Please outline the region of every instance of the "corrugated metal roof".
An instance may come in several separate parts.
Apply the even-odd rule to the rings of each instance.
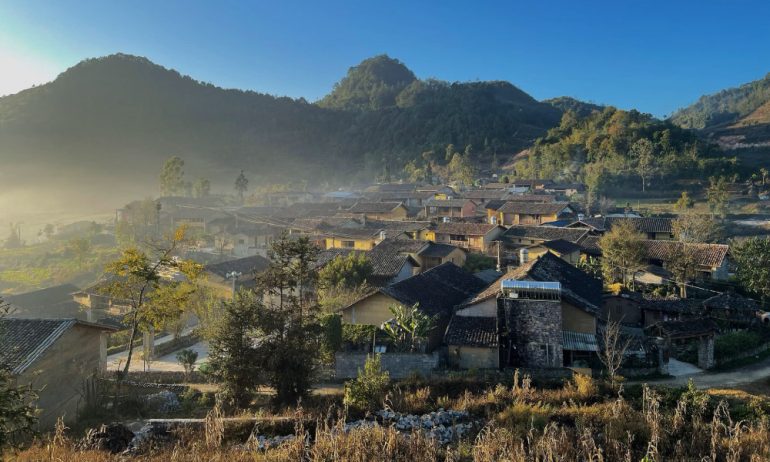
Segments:
[[[563,341],[563,350],[580,351],[599,351],[597,338],[595,334],[574,332],[572,331],[562,331]]]

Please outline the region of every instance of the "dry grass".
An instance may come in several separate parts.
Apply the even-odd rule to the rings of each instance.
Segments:
[[[629,397],[612,393],[589,378],[581,377],[557,390],[534,389],[527,377],[517,377],[512,387],[499,385],[480,392],[466,391],[458,396],[436,395],[428,386],[409,391],[399,391],[390,397],[391,405],[398,411],[418,411],[441,404],[456,409],[466,409],[487,424],[479,433],[448,447],[442,447],[420,433],[402,434],[391,428],[373,427],[344,432],[342,410],[329,408],[324,419],[316,415],[312,430],[304,425],[308,417],[301,409],[294,412],[294,439],[278,447],[265,450],[258,449],[255,437],[239,442],[228,439],[219,409],[212,410],[202,432],[180,434],[173,444],[151,448],[129,460],[146,461],[304,461],[311,462],[332,461],[355,462],[408,460],[413,461],[489,462],[496,461],[699,461],[750,462],[770,460],[770,426],[764,410],[768,408],[768,401],[759,397],[719,390],[709,394],[692,389],[677,390],[644,388],[639,392],[629,392]],[[128,460],[122,456],[95,451],[79,451],[61,426],[49,438],[14,456],[10,460],[94,462]]]

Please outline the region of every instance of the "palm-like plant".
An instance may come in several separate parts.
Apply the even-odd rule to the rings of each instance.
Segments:
[[[418,342],[426,338],[434,326],[434,317],[429,316],[420,310],[418,303],[410,307],[405,307],[401,305],[391,306],[389,309],[393,315],[393,319],[382,324],[382,329],[394,342],[401,349],[407,349],[411,352],[416,351]]]

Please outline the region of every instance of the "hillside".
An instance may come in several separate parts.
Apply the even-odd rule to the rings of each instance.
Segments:
[[[750,169],[766,166],[770,161],[770,73],[764,78],[711,95],[704,96],[692,105],[678,111],[671,117],[671,121],[682,127],[700,129],[704,135],[717,144],[724,150],[739,157],[743,166]]]
[[[574,112],[578,117],[586,117],[597,111],[601,111],[606,107],[604,106],[582,101],[568,96],[559,97],[545,100],[543,102],[551,105],[563,112],[570,111]]]
[[[0,99],[0,156],[4,162],[3,181],[5,194],[19,188],[31,188],[40,193],[54,186],[61,200],[104,199],[111,194],[147,195],[155,191],[157,173],[164,160],[173,154],[185,158],[188,175],[211,178],[214,188],[230,191],[233,177],[243,168],[255,182],[305,179],[312,183],[370,181],[387,166],[396,173],[406,162],[429,149],[442,150],[449,142],[461,146],[472,144],[481,155],[519,151],[559,121],[560,110],[535,100],[508,82],[450,83],[418,80],[403,64],[385,56],[374,57],[352,68],[327,97],[316,103],[248,91],[228,90],[195,80],[140,57],[119,54],[84,61],[60,74],[55,81]],[[87,191],[72,199],[71,193],[76,190]]]

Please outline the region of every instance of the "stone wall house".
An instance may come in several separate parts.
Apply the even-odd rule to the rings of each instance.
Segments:
[[[444,337],[444,342],[447,346],[448,359],[451,364],[462,369],[498,369],[500,364],[499,357],[500,352],[498,343],[499,337],[496,317],[474,316],[464,316],[454,315],[451,320]]]
[[[0,323],[0,362],[9,368],[18,384],[30,385],[39,390],[36,404],[40,410],[39,426],[42,431],[53,428],[58,417],[62,417],[69,423],[76,421],[79,412],[86,403],[86,391],[90,384],[106,366],[106,336],[117,329],[105,325],[90,323],[74,319],[2,319]]]

